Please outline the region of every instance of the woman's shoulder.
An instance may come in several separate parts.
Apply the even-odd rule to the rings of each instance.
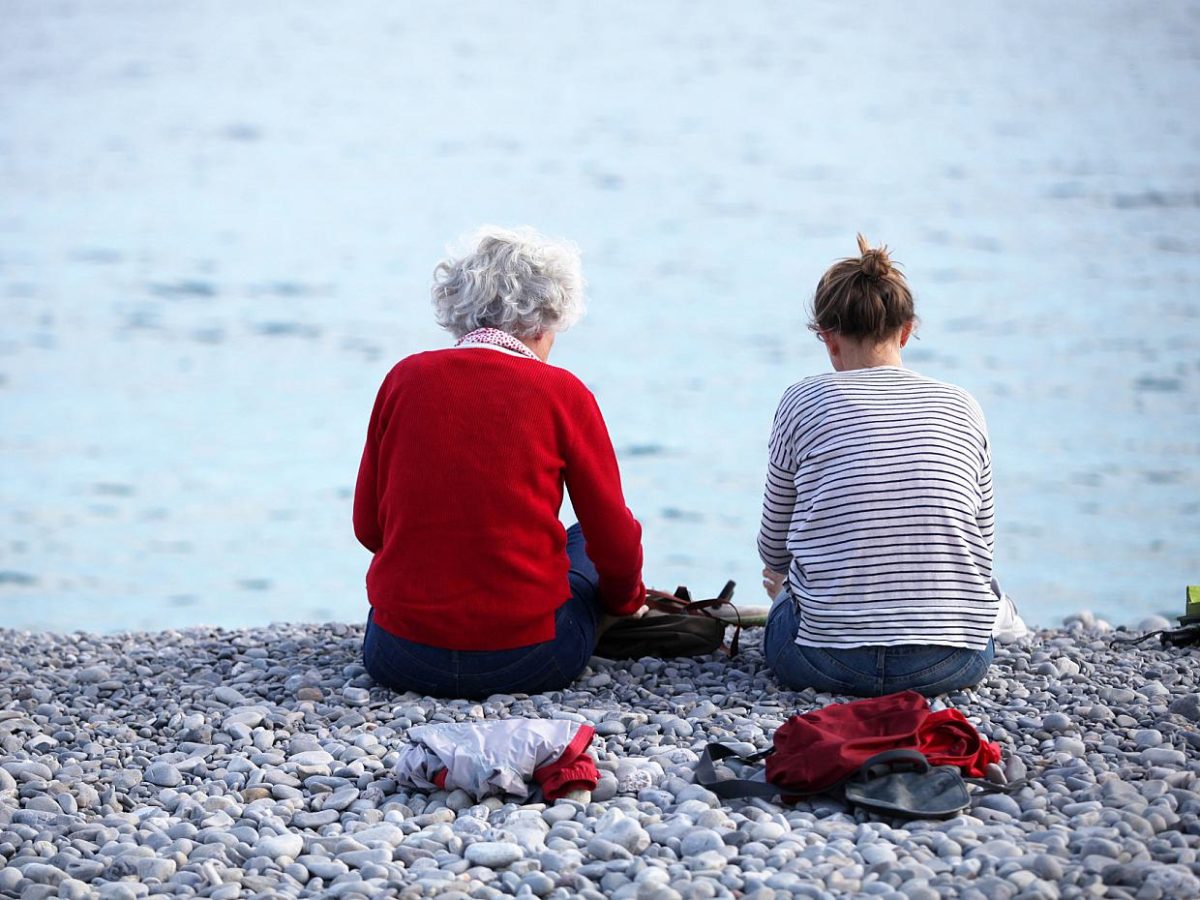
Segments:
[[[828,392],[829,388],[836,383],[837,372],[827,372],[806,377],[790,385],[784,390],[781,402],[792,402],[806,398],[813,398]]]
[[[964,387],[907,370],[917,382],[933,390],[947,402],[960,407],[983,424],[984,418],[982,407],[973,395]]]

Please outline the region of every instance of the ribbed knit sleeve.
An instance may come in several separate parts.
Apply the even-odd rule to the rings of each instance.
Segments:
[[[365,548],[376,554],[382,546],[383,535],[379,517],[378,480],[379,476],[379,439],[386,384],[378,392],[369,423],[367,436],[356,483],[353,506],[353,524],[356,537]]]
[[[627,615],[636,611],[645,601],[645,590],[642,580],[643,553],[641,543],[641,527],[625,504],[616,457],[606,425],[593,395],[580,384],[580,395],[570,427],[565,476],[566,486],[586,540],[587,552],[598,572],[600,597],[606,611],[615,615]]]

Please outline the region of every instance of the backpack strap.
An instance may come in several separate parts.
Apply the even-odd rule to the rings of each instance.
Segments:
[[[646,604],[650,609],[662,612],[693,616],[697,615],[719,620],[734,627],[733,635],[725,649],[730,659],[739,653],[740,636],[743,625],[740,609],[731,602],[736,583],[730,579],[715,598],[694,601],[687,586],[679,586],[673,595],[653,589],[646,589]],[[728,606],[733,612],[736,619],[730,620],[713,615],[712,609]]]
[[[717,761],[731,758],[747,764],[755,764],[775,752],[773,747],[750,756],[740,756],[731,747],[718,743],[707,744],[696,765],[696,783],[706,788],[722,799],[749,797],[758,797],[771,798],[783,793],[779,787],[769,782],[749,779],[718,779],[715,766]]]
[[[1001,784],[984,779],[969,777],[963,777],[964,782],[979,788],[981,793],[994,793],[1013,794],[1027,786],[1028,782],[1024,779],[1004,784]]]

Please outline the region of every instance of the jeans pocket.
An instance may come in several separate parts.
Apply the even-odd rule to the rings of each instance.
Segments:
[[[803,657],[808,666],[819,676],[819,682],[813,686],[823,692],[856,694],[871,693],[874,689],[876,677],[875,672],[864,672],[849,665],[835,653],[823,648],[813,647],[803,647]]]
[[[924,648],[925,658],[921,659],[919,668],[912,669],[906,676],[918,682],[929,682],[945,676],[963,667],[969,660],[967,654],[972,653],[961,648],[941,647],[936,651],[932,648]]]
[[[939,659],[920,669],[909,673],[904,679],[910,688],[926,695],[931,696],[975,685],[986,673],[989,663],[984,654],[979,652],[960,648],[947,648],[947,653]]]

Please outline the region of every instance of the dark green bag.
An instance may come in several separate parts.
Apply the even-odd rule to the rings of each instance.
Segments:
[[[600,637],[595,652],[598,656],[614,659],[689,657],[707,655],[723,647],[728,622],[713,611],[726,606],[736,618],[737,611],[730,601],[736,584],[730,580],[716,598],[693,601],[687,588],[680,586],[673,595],[651,590],[647,591],[647,605],[651,608],[644,616],[617,619]],[[736,623],[734,634],[726,650],[731,657],[737,654],[741,625]]]

